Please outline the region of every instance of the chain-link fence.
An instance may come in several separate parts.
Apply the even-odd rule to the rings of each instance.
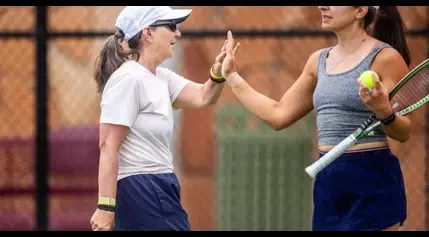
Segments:
[[[101,43],[112,31],[115,19],[123,7],[47,7],[48,36],[47,41],[47,118],[49,147],[44,147],[49,155],[48,177],[49,193],[36,195],[37,186],[43,184],[43,177],[37,182],[35,169],[37,162],[43,162],[43,157],[37,156],[36,150],[44,148],[34,140],[44,132],[37,128],[37,107],[44,104],[38,100],[36,75],[39,70],[36,39],[37,33],[33,31],[37,25],[35,7],[0,7],[0,52],[2,60],[0,67],[0,171],[0,230],[20,230],[43,229],[43,220],[36,220],[36,210],[47,211],[35,203],[48,196],[49,230],[87,230],[97,199],[99,96],[92,76],[93,62]],[[225,89],[218,105],[213,108],[180,111],[176,123],[178,128],[175,157],[182,186],[183,204],[187,210],[194,230],[309,230],[311,221],[311,180],[303,170],[317,155],[315,132],[314,114],[309,115],[284,131],[274,132],[244,109],[229,89]],[[232,29],[241,45],[237,58],[239,71],[255,89],[274,99],[279,99],[300,74],[309,55],[315,51],[335,43],[335,36],[319,31],[320,15],[316,7],[287,6],[283,7],[195,7],[191,16],[180,28],[182,32],[174,58],[167,62],[169,67],[194,81],[203,82],[207,79],[207,71],[222,45],[226,30]],[[423,108],[413,114],[412,138],[405,144],[393,144],[393,149],[401,159],[405,177],[408,199],[408,219],[405,223],[404,230],[429,230],[427,206],[427,151],[428,143],[427,108]],[[411,7],[399,7],[409,32],[407,35],[414,65],[428,57],[428,7]]]

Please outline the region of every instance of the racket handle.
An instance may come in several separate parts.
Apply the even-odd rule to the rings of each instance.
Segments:
[[[315,178],[318,173],[332,162],[342,154],[348,149],[355,144],[357,140],[355,138],[353,135],[350,135],[332,149],[322,157],[315,162],[311,165],[305,168],[306,173],[310,176],[310,177]]]

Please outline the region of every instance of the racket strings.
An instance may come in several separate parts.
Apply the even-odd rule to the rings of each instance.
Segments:
[[[425,67],[406,82],[398,91],[393,97],[391,101],[394,111],[398,112],[416,103],[424,97],[429,94],[429,67]]]

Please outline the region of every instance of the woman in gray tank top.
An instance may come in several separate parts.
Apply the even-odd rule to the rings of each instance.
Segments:
[[[319,50],[310,56],[301,75],[286,92],[280,101],[276,101],[254,90],[238,73],[235,67],[235,43],[231,32],[228,32],[227,55],[222,66],[222,72],[232,90],[242,104],[251,112],[267,123],[275,130],[285,129],[314,109],[317,113],[318,143],[321,156],[349,135],[374,112],[383,123],[382,128],[372,136],[362,140],[317,175],[313,189],[313,230],[339,230],[343,231],[382,230],[397,230],[405,219],[407,205],[403,178],[399,160],[390,150],[387,138],[403,143],[409,139],[410,121],[408,117],[395,115],[389,102],[388,93],[401,78],[409,71],[410,57],[404,34],[404,29],[400,14],[395,6],[320,6],[322,21],[322,28],[333,32],[337,35],[338,43],[334,46]],[[375,89],[371,90],[356,80],[363,71],[374,70],[380,78],[375,83]]]

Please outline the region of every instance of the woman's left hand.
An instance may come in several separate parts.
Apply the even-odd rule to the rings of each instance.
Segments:
[[[361,99],[366,106],[373,111],[378,119],[384,119],[390,116],[393,112],[389,99],[389,93],[388,89],[384,86],[377,76],[373,77],[374,81],[374,88],[372,89],[368,88],[362,80],[359,80],[359,95]]]

